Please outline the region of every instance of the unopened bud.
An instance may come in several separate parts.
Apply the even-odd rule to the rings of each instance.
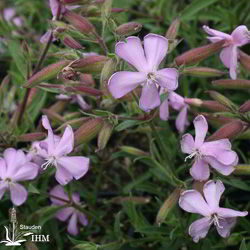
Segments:
[[[110,202],[118,204],[122,204],[124,202],[131,202],[135,204],[146,204],[150,202],[151,198],[149,197],[143,197],[131,196],[125,197],[117,196],[119,197],[115,197],[110,200]]]
[[[250,89],[250,80],[240,79],[233,80],[231,79],[222,79],[218,80],[212,81],[212,84],[217,87],[220,87],[224,89],[235,89],[237,90],[242,89],[242,90],[246,89]]]
[[[168,39],[175,39],[177,36],[179,31],[180,23],[180,19],[178,18],[176,18],[171,24],[169,27],[165,36]]]
[[[176,188],[164,202],[159,211],[158,212],[156,219],[156,224],[160,226],[160,224],[164,222],[172,208],[176,205],[178,201],[180,196],[181,190],[180,188]]]
[[[34,133],[29,133],[18,136],[17,141],[22,142],[30,142],[40,140],[44,140],[42,139],[46,138],[46,134],[41,132],[38,132]]]
[[[237,106],[230,100],[226,97],[219,93],[215,91],[206,91],[213,99],[217,101],[221,104],[225,106],[229,109],[234,111],[237,110]]]
[[[140,23],[134,22],[128,22],[130,23],[125,23],[121,25],[116,28],[115,33],[120,36],[127,36],[137,33],[142,29],[142,25]]]
[[[89,56],[85,58],[79,59],[73,62],[70,67],[76,71],[79,71],[85,73],[100,73],[102,70],[105,64],[108,60],[109,58],[105,56],[97,55],[93,55],[95,56]]]
[[[33,87],[41,82],[49,80],[57,76],[58,73],[66,66],[71,62],[67,60],[64,60],[50,65],[44,68],[40,71],[33,75],[24,86],[25,88],[29,88]]]
[[[192,67],[190,68],[186,68],[183,70],[183,74],[192,75],[190,76],[205,77],[214,77],[221,76],[225,74],[225,72],[216,69],[205,67]]]
[[[65,36],[63,40],[64,45],[70,48],[75,49],[84,49],[84,47],[76,41],[76,40],[69,36]]]
[[[71,5],[80,4],[85,4],[90,3],[91,0],[60,0],[61,2],[65,4],[70,4],[68,5],[73,4]]]
[[[68,120],[56,129],[56,131],[64,130],[69,124],[73,129],[78,129],[82,124],[83,126],[83,123],[88,121],[89,120],[91,119],[88,117],[80,117],[82,118],[77,118],[72,120]]]
[[[224,116],[220,114],[209,113],[201,112],[203,113],[199,113],[201,114],[205,117],[207,121],[213,125],[215,127],[220,127],[225,124],[229,123],[235,120],[235,118],[227,117]]]
[[[49,119],[53,121],[58,123],[59,124],[64,123],[65,121],[63,117],[57,113],[53,111],[52,111],[49,109],[42,109],[42,112],[47,116],[48,116]]]
[[[98,134],[102,127],[104,122],[102,118],[93,118],[84,123],[80,128],[75,131],[74,136],[75,140],[75,144],[76,146],[87,142],[94,138]]]
[[[57,101],[56,103],[49,107],[49,110],[56,113],[61,113],[65,108],[68,104],[70,100],[59,100],[61,101]]]
[[[205,59],[206,58],[212,55],[218,51],[222,48],[225,42],[224,40],[218,42],[212,43],[211,44],[196,48],[190,50],[186,52],[175,58],[175,61],[178,66],[185,64],[185,65],[189,64],[193,64]]]
[[[115,58],[112,58],[108,60],[104,66],[101,73],[100,79],[101,87],[103,88],[107,87],[107,85],[108,81],[111,76],[115,71],[117,62]]]
[[[247,101],[242,105],[239,107],[239,112],[244,113],[248,112],[249,110],[250,112],[250,100]]]
[[[250,175],[250,165],[248,164],[239,164],[241,165],[237,165],[235,168],[235,171],[232,173],[235,175]]]
[[[131,154],[135,156],[147,156],[148,154],[148,153],[141,150],[137,148],[129,146],[122,146],[120,147],[121,151]]]
[[[250,71],[250,56],[243,52],[244,51],[239,50],[239,60],[241,64],[246,70]]]
[[[64,15],[64,18],[72,25],[78,30],[81,32],[85,34],[88,34],[94,31],[95,29],[93,25],[88,21],[88,19],[71,11],[67,10]]]
[[[224,126],[217,130],[217,131],[207,138],[207,141],[211,141],[218,140],[226,138],[231,139],[238,135],[243,131],[244,127],[243,123],[239,120],[235,120],[229,123],[224,125]]]
[[[111,136],[113,129],[113,125],[110,123],[105,121],[101,130],[98,136],[98,150],[97,148],[96,152],[104,149],[106,146]]]
[[[201,99],[195,98],[184,98],[184,102],[187,104],[192,105],[190,106],[200,107],[201,107],[201,106],[203,102]]]
[[[99,96],[103,95],[102,91],[99,90],[94,88],[88,87],[85,86],[81,84],[75,85],[71,84],[74,86],[66,86],[64,89],[64,91],[69,92],[76,94],[86,94],[94,96]]]

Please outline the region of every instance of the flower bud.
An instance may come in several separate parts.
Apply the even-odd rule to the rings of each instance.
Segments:
[[[196,48],[190,50],[186,52],[175,58],[175,61],[178,66],[185,64],[185,65],[190,64],[194,64],[212,55],[218,51],[222,48],[225,42],[226,41],[222,40],[211,44]]]
[[[242,105],[239,107],[239,112],[244,113],[248,112],[249,110],[250,112],[250,100],[247,101]]]
[[[109,202],[115,203],[118,204],[122,204],[124,202],[131,202],[135,204],[146,204],[150,202],[151,198],[149,197],[145,197],[129,196],[125,197],[120,196],[112,198]]]
[[[100,73],[102,70],[105,64],[108,60],[109,58],[105,56],[97,55],[93,55],[95,56],[90,56],[85,58],[79,59],[73,62],[70,66],[70,67],[76,71],[79,71],[85,73]]]
[[[71,5],[80,4],[86,4],[90,3],[91,0],[60,0],[63,4],[67,4],[68,5],[73,4]]]
[[[75,144],[76,146],[87,142],[94,138],[98,134],[102,127],[104,122],[102,118],[93,118],[84,123],[80,128],[75,131],[74,136],[75,140]]]
[[[156,219],[156,224],[160,226],[160,224],[164,222],[172,208],[175,206],[178,201],[180,196],[181,190],[180,188],[176,188],[164,202],[163,204],[158,212]]]
[[[105,121],[101,130],[98,136],[98,149],[95,151],[97,152],[104,149],[106,146],[111,136],[113,129],[113,125],[110,123]]]
[[[53,121],[58,123],[59,124],[64,123],[65,121],[63,117],[57,113],[53,111],[52,111],[49,109],[42,109],[42,112],[47,116],[48,116],[49,119]]]
[[[224,116],[220,114],[207,113],[203,112],[198,114],[202,114],[206,119],[206,120],[214,126],[217,127],[219,127],[223,125],[231,122],[235,120],[235,118],[227,117]]]
[[[69,125],[74,129],[78,129],[82,124],[83,126],[83,123],[88,121],[89,120],[91,119],[88,117],[80,117],[82,118],[71,119],[73,120],[68,120],[56,129],[55,131],[58,131],[63,130]]]
[[[207,138],[207,141],[211,141],[218,140],[226,138],[231,139],[238,135],[239,134],[243,131],[244,127],[243,123],[239,120],[235,120],[231,122],[224,125],[224,126],[217,130],[217,131]]]
[[[176,18],[171,24],[169,27],[165,36],[168,39],[175,39],[177,36],[179,31],[180,23],[180,19],[178,18]]]
[[[29,133],[18,136],[17,141],[22,142],[29,142],[34,141],[41,140],[45,139],[47,135],[45,133],[39,132],[35,132],[37,133]]]
[[[244,51],[239,50],[239,60],[242,65],[246,70],[250,71],[250,56],[243,52]]]
[[[83,49],[85,48],[74,39],[70,36],[69,37],[68,35],[64,37],[63,40],[64,45],[70,48],[75,49]]]
[[[219,93],[215,91],[206,91],[213,99],[217,101],[221,104],[225,106],[229,109],[234,111],[237,110],[237,106],[230,100],[226,97]]]
[[[195,98],[184,98],[184,102],[187,104],[192,105],[190,106],[200,107],[201,107],[201,106],[203,102],[201,99]]]
[[[235,171],[232,173],[235,175],[250,175],[250,165],[248,164],[239,164],[241,165],[237,165],[235,168]]]
[[[134,147],[128,146],[122,146],[120,147],[121,151],[131,154],[135,156],[147,156],[148,154],[148,153]]]
[[[104,66],[101,73],[100,79],[101,87],[104,88],[107,86],[108,81],[111,76],[115,71],[117,62],[115,58],[111,58],[113,59],[109,59]]]
[[[57,101],[56,103],[49,107],[49,110],[56,113],[61,113],[65,108],[68,104],[70,100],[59,100],[61,101]]]
[[[142,25],[140,23],[134,22],[127,22],[129,23],[125,23],[121,25],[116,28],[115,33],[120,36],[127,36],[140,32],[141,28],[142,30]]]
[[[64,14],[64,18],[74,27],[81,32],[85,34],[88,34],[94,31],[95,29],[94,27],[86,18],[71,11],[67,10]]]
[[[221,76],[225,74],[225,72],[216,69],[205,67],[193,67],[189,68],[185,68],[182,73],[185,74],[193,76],[202,77],[214,77]]]
[[[57,76],[57,75],[64,67],[70,63],[70,61],[66,60],[64,60],[50,65],[44,68],[40,71],[33,75],[24,86],[25,88],[29,88],[33,87],[39,83],[53,78]]]
[[[74,86],[66,86],[64,89],[64,91],[69,92],[76,94],[86,94],[94,96],[99,96],[103,95],[102,91],[99,90],[94,88],[84,86],[83,84],[79,84],[75,85],[71,84]]]
[[[250,89],[250,80],[240,79],[233,80],[231,79],[221,79],[213,81],[212,80],[212,84],[217,87],[220,87],[224,89],[235,89],[237,90],[242,89],[242,90],[246,89]]]

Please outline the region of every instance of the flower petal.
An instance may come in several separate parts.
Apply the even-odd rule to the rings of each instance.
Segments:
[[[57,158],[58,157],[68,154],[73,150],[74,146],[74,134],[71,126],[68,125],[65,130],[63,135],[59,142],[56,146],[55,151],[54,149],[54,154]]]
[[[163,120],[167,121],[169,117],[169,111],[168,98],[167,98],[161,103],[159,111],[160,119]]]
[[[231,35],[229,35],[223,32],[213,29],[209,28],[208,26],[204,25],[203,28],[206,33],[212,36],[215,36],[216,38],[220,38],[221,41],[223,39],[230,40],[232,39]]]
[[[108,84],[108,88],[110,92],[114,98],[120,98],[122,97],[133,90],[139,85],[146,81],[146,74],[141,72],[134,72],[125,71],[121,72],[117,72],[113,74],[109,80]]]
[[[48,30],[45,34],[44,33],[40,39],[40,43],[44,44],[48,42],[50,37],[52,33],[52,30]]]
[[[194,190],[188,190],[181,193],[179,201],[179,206],[184,210],[191,213],[196,213],[200,214],[204,216],[210,216],[210,208],[202,196],[198,191]]]
[[[5,192],[8,188],[8,183],[4,181],[0,181],[0,200],[1,200]]]
[[[14,183],[10,185],[10,192],[11,200],[14,205],[19,206],[23,204],[26,200],[28,196],[28,193],[26,189],[21,185],[17,183]]]
[[[188,124],[188,120],[187,115],[188,107],[187,105],[183,107],[179,113],[176,119],[175,123],[176,127],[179,132],[180,133],[182,134],[184,132],[186,124]]]
[[[65,205],[65,202],[61,200],[54,198],[52,197],[55,196],[61,198],[65,200],[69,200],[69,199],[68,195],[64,192],[64,188],[62,186],[58,185],[56,186],[50,191],[50,195],[53,195],[50,198],[51,202],[56,205]]]
[[[193,153],[195,145],[194,140],[191,134],[184,134],[181,139],[181,149],[183,153],[189,154]]]
[[[67,229],[70,234],[73,235],[77,235],[79,231],[77,225],[77,214],[75,213],[74,212],[70,219],[68,225]]]
[[[216,212],[218,215],[224,218],[233,217],[243,217],[248,215],[248,212],[246,211],[240,212],[242,211],[237,211],[232,209],[226,208],[218,208]]]
[[[146,112],[151,110],[159,106],[160,104],[160,98],[157,87],[156,86],[154,83],[148,83],[150,84],[146,84],[143,86],[139,104],[141,109],[145,111]]]
[[[233,38],[234,44],[238,46],[242,46],[250,42],[249,37],[249,33],[248,29],[245,25],[241,25],[239,26],[233,31],[231,35]]]
[[[170,91],[177,89],[178,85],[178,80],[179,74],[177,69],[173,68],[163,68],[165,69],[158,70],[156,73],[156,81],[161,87],[166,88]]]
[[[193,121],[195,129],[195,147],[198,148],[202,145],[205,139],[208,129],[208,124],[204,116],[202,115],[198,115]]]
[[[215,182],[211,180],[207,182],[206,182],[203,188],[203,192],[206,200],[211,209],[215,211],[219,206],[219,202],[222,194],[224,192],[225,188],[223,184],[220,180],[218,180]]]
[[[225,67],[230,68],[232,53],[233,46],[229,46],[227,47],[222,49],[220,53],[220,58]]]
[[[209,178],[210,174],[209,168],[208,164],[204,161],[200,159],[197,158],[192,166],[191,170],[190,168],[190,173],[192,177],[196,180],[201,181],[205,181]]]
[[[158,67],[166,55],[168,50],[168,41],[165,37],[158,35],[150,33],[144,37],[144,48],[147,62],[150,70],[154,71],[158,69]]]
[[[212,152],[215,149],[231,150],[231,144],[229,140],[230,139],[221,139],[219,140],[207,142],[204,142],[201,148],[200,147],[201,152],[203,149],[202,155],[203,153],[205,154],[206,152],[211,150]]]
[[[16,150],[13,148],[9,148],[5,150],[3,155],[5,160],[7,169],[7,172],[10,178],[12,174],[15,173],[15,172],[18,167],[28,161],[23,151],[21,150]]]
[[[47,116],[45,115],[43,115],[42,118],[42,124],[45,129],[48,130],[48,137],[46,138],[46,142],[48,146],[48,150],[47,148],[48,154],[52,154],[54,150],[55,146],[55,141],[53,132],[49,121]]]
[[[132,36],[127,38],[125,42],[119,42],[116,44],[115,53],[124,60],[126,61],[133,66],[139,71],[144,72],[148,72],[148,65],[145,56],[144,51],[142,47],[140,39],[137,37]]]
[[[224,218],[220,219],[219,217],[218,221],[219,219],[219,223],[220,227],[217,226],[219,225],[216,225],[217,232],[218,232],[220,236],[224,238],[229,237],[231,229],[235,226],[236,222],[236,218],[234,217],[232,218]]]
[[[53,16],[56,16],[57,12],[58,9],[60,4],[58,0],[49,0],[50,6],[52,13]]]
[[[232,49],[231,57],[230,66],[230,77],[235,80],[237,77],[237,71],[236,73],[237,67],[238,51],[238,50],[236,46],[233,46]]]
[[[55,176],[56,179],[60,185],[65,185],[69,183],[71,180],[72,182],[73,177],[71,173],[70,173],[63,167],[57,167],[57,168]]]
[[[80,213],[78,214],[79,222],[84,226],[88,225],[88,220],[86,216],[82,213]]]
[[[81,95],[77,94],[76,97],[76,101],[78,105],[79,105],[81,109],[85,111],[86,110],[90,110],[92,107],[92,105],[89,105],[84,99]]]
[[[220,173],[227,176],[231,174],[235,169],[233,166],[229,165],[225,165],[220,162],[215,158],[211,156],[205,156],[204,158],[204,162],[205,160],[211,167],[215,169]]]
[[[181,109],[185,106],[184,99],[183,97],[178,94],[174,92],[170,92],[168,96],[169,102],[172,108],[176,110],[180,110]]]
[[[5,179],[6,177],[7,169],[6,164],[4,159],[0,157],[0,179]]]
[[[84,176],[87,172],[89,167],[89,158],[88,158],[81,156],[72,156],[66,157],[68,156],[65,156],[61,157],[57,160],[58,164],[68,171],[73,177],[77,180]]]
[[[195,221],[190,225],[189,230],[189,234],[193,239],[193,241],[197,243],[200,239],[205,238],[210,228],[211,224],[211,218],[209,217],[205,217],[200,219],[199,219]]]
[[[56,218],[62,221],[66,221],[74,212],[75,211],[73,207],[68,207],[64,208],[60,210],[56,213]]]
[[[16,181],[20,181],[29,180],[35,179],[39,171],[39,166],[34,163],[30,162],[26,162],[17,169],[15,173],[13,173],[12,180]]]

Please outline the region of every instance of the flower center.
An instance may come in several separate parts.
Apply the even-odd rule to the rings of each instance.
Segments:
[[[197,149],[195,150],[189,155],[185,158],[185,163],[187,160],[188,159],[192,159],[193,157],[197,157],[201,159],[202,156],[200,151]]]
[[[42,164],[41,167],[44,171],[45,170],[50,166],[54,166],[53,165],[57,167],[57,165],[56,158],[54,156],[50,156],[52,157],[47,158],[45,163]]]
[[[219,219],[223,220],[225,219],[221,217],[216,214],[213,214],[212,217],[212,222],[211,220],[210,225],[213,224],[219,228],[223,229],[222,228],[224,227],[219,224]]]

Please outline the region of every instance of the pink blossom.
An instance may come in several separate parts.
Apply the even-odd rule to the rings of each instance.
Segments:
[[[219,207],[219,203],[221,196],[225,189],[223,183],[219,180],[215,182],[211,180],[204,184],[203,191],[205,199],[203,197],[198,191],[194,190],[188,190],[183,192],[180,197],[179,202],[179,206],[184,210],[190,213],[198,213],[204,217],[193,222],[189,227],[189,234],[193,239],[193,241],[197,243],[200,239],[205,238],[208,232],[211,225],[214,224],[220,236],[224,238],[228,237],[232,228],[236,222],[236,217],[238,216],[242,217],[247,215],[248,211],[240,212],[232,209]]]
[[[23,19],[17,16],[16,17],[16,12],[15,8],[11,7],[7,8],[5,8],[3,12],[4,19],[9,22],[13,22],[16,26],[20,27],[22,26],[24,21],[23,20]]]
[[[177,130],[181,133],[183,133],[185,129],[185,127],[189,125],[187,113],[189,106],[184,102],[184,98],[176,93],[172,91],[173,92],[169,92],[168,97],[162,103],[160,107],[160,118],[163,120],[168,120],[169,116],[169,105],[174,109],[178,111],[180,111],[176,119],[175,123]]]
[[[68,225],[67,229],[69,233],[73,235],[77,235],[79,232],[77,225],[78,220],[83,226],[85,226],[89,223],[85,215],[77,210],[73,207],[69,206],[69,207],[64,208],[57,212],[56,214],[56,218],[62,221],[65,221],[69,219]],[[70,201],[68,196],[64,191],[63,187],[59,185],[56,185],[50,192],[52,205],[57,206],[62,206],[66,204],[68,204],[67,203],[61,200],[52,197],[54,196],[58,197],[66,201]],[[72,195],[72,199],[76,204],[80,204],[80,197],[78,193],[73,193]]]
[[[135,68],[138,72],[123,71],[114,73],[109,80],[108,85],[109,90],[114,98],[120,98],[135,89],[138,85],[143,85],[142,92],[140,99],[140,108],[145,111],[148,111],[153,109],[160,105],[160,96],[158,90],[159,87],[163,87],[171,91],[176,89],[178,85],[178,71],[174,68],[166,68],[158,70],[160,64],[166,55],[168,50],[168,40],[162,36],[154,34],[149,34],[144,37],[144,50],[139,38],[132,36],[127,38],[125,42],[117,42],[115,50],[116,54]]]
[[[6,190],[10,190],[10,197],[13,204],[17,206],[22,205],[26,200],[28,196],[27,190],[21,185],[17,182],[35,179],[38,173],[39,167],[35,164],[30,162],[22,150],[16,150],[13,148],[7,148],[3,154],[3,158],[0,157],[0,199],[2,198]]]
[[[237,76],[236,71],[237,67],[238,51],[238,47],[240,47],[250,42],[250,34],[246,26],[242,25],[240,25],[233,31],[231,35],[212,29],[207,26],[203,26],[204,31],[208,34],[212,36],[207,38],[213,43],[221,40],[225,40],[225,48],[223,49],[222,50],[220,54],[220,58],[222,62],[225,66],[226,67],[230,69],[230,77],[235,80]]]
[[[231,144],[228,139],[224,139],[208,142],[204,142],[206,134],[208,130],[208,125],[206,120],[204,116],[200,115],[195,118],[193,122],[195,127],[195,142],[191,134],[186,134],[182,136],[181,143],[181,148],[183,153],[189,154],[185,160],[189,158],[194,158],[194,162],[191,169],[190,168],[190,173],[194,179],[200,181],[204,181],[208,179],[210,175],[209,165],[220,173],[224,175],[230,175],[234,170],[234,166],[236,166],[238,162],[238,158],[237,153],[231,150]]]
[[[77,180],[84,176],[87,172],[89,167],[89,158],[81,156],[66,156],[73,150],[74,146],[74,134],[72,128],[68,125],[65,130],[63,136],[58,141],[53,133],[53,132],[48,119],[47,116],[43,116],[42,121],[43,127],[48,130],[48,135],[47,140],[41,141],[39,145],[40,149],[38,154],[43,157],[46,161],[41,166],[44,170],[48,167],[52,165],[56,166],[56,173],[55,178],[61,185],[65,185],[69,182],[74,178]]]

